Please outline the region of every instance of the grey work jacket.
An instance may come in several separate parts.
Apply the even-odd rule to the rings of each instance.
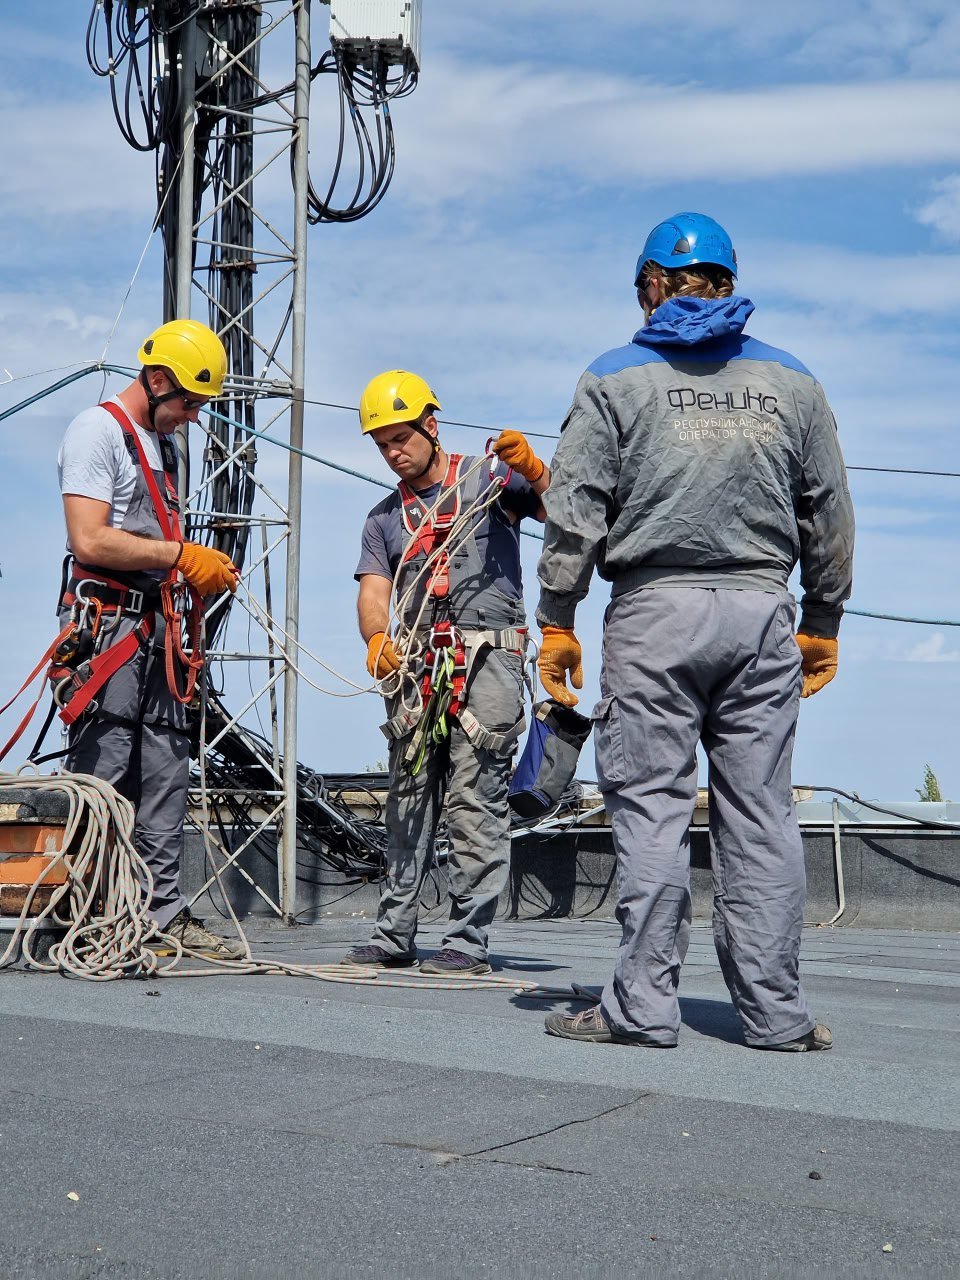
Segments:
[[[613,584],[613,594],[643,586],[695,586],[784,591],[790,573],[799,560],[803,592],[800,628],[812,635],[835,637],[852,583],[854,517],[835,421],[820,384],[793,356],[741,333],[754,306],[738,295],[727,299],[674,298],[661,306],[629,345],[601,355],[580,378],[552,465],[551,485],[543,499],[547,514],[544,550],[537,569],[542,591],[536,619],[542,625],[573,627],[576,605],[586,594],[594,567]]]

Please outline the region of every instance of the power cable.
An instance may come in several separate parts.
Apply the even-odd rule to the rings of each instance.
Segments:
[[[417,83],[417,72],[406,67],[392,72],[378,44],[374,43],[361,59],[355,52],[337,44],[323,55],[311,72],[311,79],[326,72],[336,76],[339,124],[336,156],[325,195],[319,196],[311,178],[308,182],[308,219],[311,224],[353,222],[369,214],[382,200],[392,180],[396,161],[396,147],[389,103],[412,92]],[[335,197],[344,169],[348,125],[352,129],[356,155],[356,179],[352,193],[344,204],[335,204]],[[372,113],[373,135],[366,119],[366,109]]]
[[[850,471],[880,472],[894,474],[916,475],[949,478],[960,478],[960,472],[909,468],[882,467],[847,464],[846,469]],[[438,422],[451,426],[483,431],[489,434],[500,430],[489,425],[448,419],[438,416]],[[304,402],[321,407],[355,413],[360,412],[356,406],[304,397]],[[561,438],[559,433],[552,433],[524,430],[524,435],[537,438],[558,440]]]
[[[960,620],[934,619],[922,618],[906,615],[896,615],[862,610],[844,607],[844,615],[852,615],[875,619],[915,624],[937,626],[948,626],[953,627],[960,626]]]
[[[856,792],[848,792],[833,786],[820,786],[805,784],[794,784],[795,790],[806,790],[831,794],[845,798],[876,812],[899,818],[912,825],[939,829],[960,830],[960,823],[952,822],[908,814],[863,798]]]
[[[252,438],[258,438],[326,467],[384,489],[393,489],[392,485],[369,475],[278,439],[263,432],[251,430],[247,434]],[[23,400],[0,413],[1,421],[32,405],[52,393],[89,374],[103,370],[125,373],[132,372],[120,366],[94,363]],[[843,612],[848,615],[927,626],[960,626],[960,620],[926,618],[909,615],[898,615],[846,607]],[[220,419],[233,426],[243,425],[211,408],[207,410],[208,415]],[[542,542],[544,536],[532,530],[520,529],[522,535]],[[954,473],[933,473],[949,475]],[[348,406],[333,406],[344,408]]]

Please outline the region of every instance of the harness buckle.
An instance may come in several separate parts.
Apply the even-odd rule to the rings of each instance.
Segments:
[[[144,608],[144,592],[139,589],[132,589],[128,591],[122,606],[125,612],[141,614]]]
[[[74,696],[90,678],[92,673],[90,662],[86,661],[73,670],[56,677],[52,689],[52,694],[54,701],[61,710],[66,708]],[[97,700],[91,699],[86,709],[89,713],[95,713],[99,705]]]
[[[76,603],[81,606],[84,611],[88,610],[96,597],[87,596],[84,592],[84,588],[88,586],[96,587],[100,585],[97,580],[89,577],[78,581],[73,591]]]
[[[429,640],[429,648],[435,652],[439,649],[452,647],[458,644],[460,638],[453,624],[448,621],[444,621],[431,625]]]

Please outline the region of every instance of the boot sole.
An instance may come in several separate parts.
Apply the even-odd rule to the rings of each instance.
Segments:
[[[454,978],[468,976],[484,976],[492,973],[492,967],[488,965],[472,967],[467,969],[452,969],[431,967],[430,962],[420,966],[421,973],[427,976],[434,976]]]
[[[588,1043],[624,1045],[630,1047],[658,1049],[673,1049],[677,1045],[663,1045],[634,1038],[617,1036],[611,1033],[573,1033],[544,1026],[546,1034],[559,1038]]]
[[[764,1045],[755,1047],[764,1051],[773,1052],[775,1051],[793,1053],[827,1051],[831,1050],[833,1046],[832,1044],[813,1043],[813,1044]]]

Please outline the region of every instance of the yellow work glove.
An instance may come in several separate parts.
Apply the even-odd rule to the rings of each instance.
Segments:
[[[534,483],[540,479],[545,469],[545,464],[534,452],[531,446],[521,432],[514,430],[504,430],[494,443],[493,448],[498,457],[530,483]]]
[[[391,640],[384,631],[379,631],[369,639],[366,666],[370,675],[378,679],[383,679],[399,669],[401,664]]]
[[[238,570],[227,555],[215,549],[191,542],[184,542],[174,566],[201,596],[209,596],[228,590],[235,592],[238,580]]]
[[[838,664],[838,639],[812,636],[799,632],[796,636],[796,641],[800,649],[804,681],[801,696],[807,698],[820,690],[833,679],[837,672]]]
[[[542,637],[538,667],[542,684],[546,693],[556,701],[567,707],[574,707],[579,699],[566,688],[566,673],[570,671],[570,683],[574,689],[583,689],[582,654],[581,647],[572,628],[560,628],[545,626],[542,630]]]

